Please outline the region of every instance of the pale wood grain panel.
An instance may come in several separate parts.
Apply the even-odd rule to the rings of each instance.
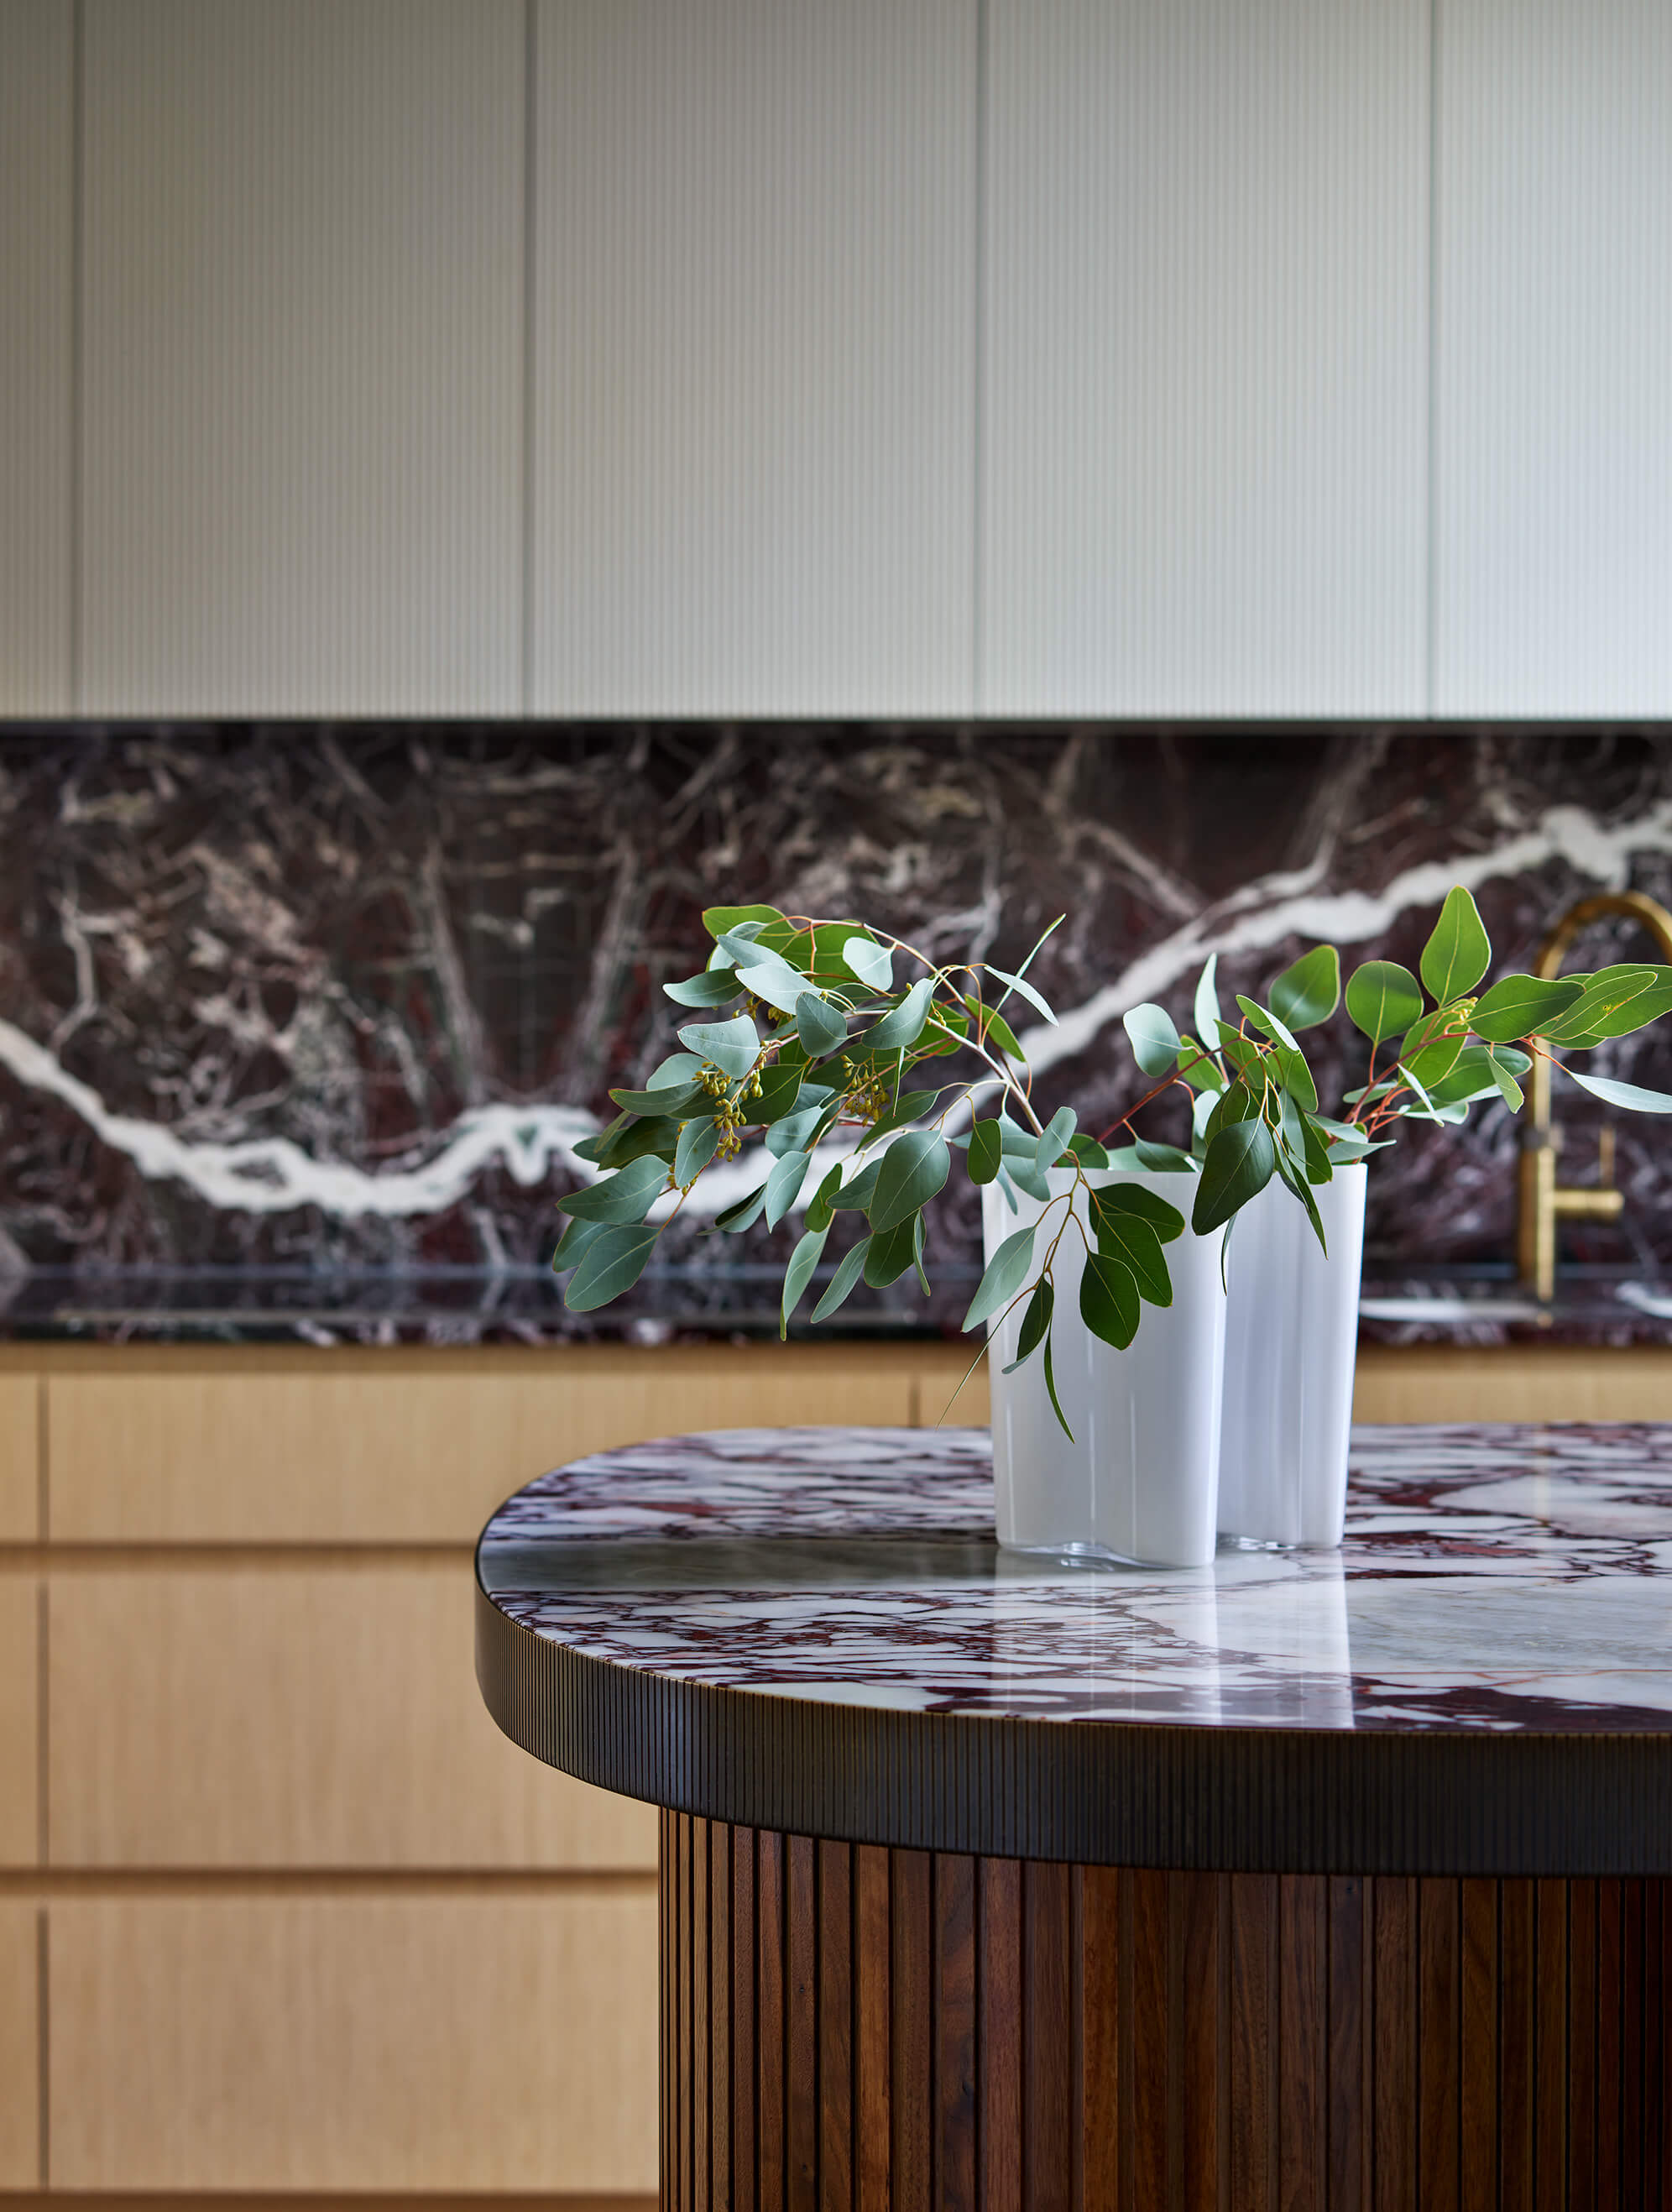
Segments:
[[[235,1899],[57,1900],[52,1909],[49,2078],[52,2180],[58,2189],[650,2191],[656,2180],[656,1906],[644,1898],[441,1900]]]
[[[525,10],[520,0],[85,0],[81,712],[125,714],[514,713],[520,706]]]
[[[51,1860],[56,1867],[337,1868],[655,1867],[654,1809],[572,1781],[518,1750],[489,1719],[473,1678],[471,1574],[463,1559],[429,1568],[85,1573],[58,1579],[51,1595]]]
[[[0,1901],[0,2190],[32,2189],[39,2180],[40,2106],[39,2074],[38,1925],[36,1909],[28,1904]]]
[[[33,1373],[0,1374],[0,1541],[32,1541],[38,1534],[39,1467],[38,1412],[40,1383]]]
[[[73,0],[8,0],[0,9],[0,715],[64,714],[72,709],[73,298]]]
[[[962,0],[540,0],[536,20],[531,494],[532,709],[542,714],[959,714],[971,707],[976,425],[977,4]]]
[[[583,1454],[659,1435],[715,1427],[810,1422],[909,1423],[915,1370],[902,1347],[706,1347],[526,1352],[522,1363],[365,1364],[320,1353],[311,1364],[221,1364],[132,1372],[88,1367],[48,1372],[51,1511],[55,1540],[472,1541],[494,1506],[534,1474]]]
[[[0,1571],[0,1865],[14,1866],[35,1863],[38,1849],[38,1589],[33,1575]]]

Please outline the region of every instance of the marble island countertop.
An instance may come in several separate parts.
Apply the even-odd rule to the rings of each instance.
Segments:
[[[776,1340],[780,1270],[766,1264],[649,1273],[631,1295],[594,1315],[570,1315],[548,1269],[438,1267],[404,1270],[295,1268],[46,1268],[0,1274],[0,1339],[119,1343],[126,1341],[282,1342],[359,1346],[610,1342],[657,1344],[730,1339]],[[1566,1275],[1547,1312],[1521,1291],[1510,1273],[1436,1270],[1399,1275],[1367,1269],[1361,1301],[1361,1343],[1459,1343],[1482,1346],[1529,1341],[1602,1346],[1672,1343],[1672,1283],[1596,1268]],[[939,1270],[932,1299],[924,1302],[909,1279],[881,1293],[859,1290],[830,1324],[807,1327],[808,1297],[791,1333],[801,1340],[929,1340],[957,1338],[979,1270],[952,1265]]]

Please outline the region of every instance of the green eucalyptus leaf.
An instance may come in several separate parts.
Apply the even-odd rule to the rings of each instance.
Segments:
[[[709,1007],[723,1004],[738,996],[743,987],[730,967],[714,969],[677,983],[664,983],[665,994],[679,1005],[693,1007]]]
[[[1012,1157],[1006,1158],[1004,1170],[1019,1188],[1043,1203],[1050,1200],[1051,1192],[1047,1175],[1034,1165],[1031,1158]]]
[[[1043,1171],[1057,1164],[1076,1129],[1076,1117],[1072,1109],[1066,1106],[1057,1110],[1037,1140],[1033,1158],[1035,1166]]]
[[[834,1217],[833,1199],[841,1188],[842,1168],[839,1162],[829,1170],[806,1208],[805,1218],[808,1230],[818,1231],[828,1229]]]
[[[1193,1017],[1198,1031],[1210,1051],[1217,1042],[1221,1016],[1216,986],[1217,952],[1209,956],[1196,984],[1193,1006]]]
[[[1162,1077],[1173,1071],[1178,1058],[1182,1041],[1171,1019],[1160,1006],[1148,1001],[1129,1009],[1122,1018],[1140,1069],[1149,1077]]]
[[[793,1060],[787,1061],[781,1055],[780,1060],[759,1069],[760,1096],[752,1104],[751,1117],[757,1123],[769,1126],[779,1123],[794,1112],[798,1107],[827,1103],[833,1094],[806,1081],[805,1067]]]
[[[1018,1339],[1017,1357],[1004,1371],[1011,1372],[1030,1358],[1049,1333],[1055,1300],[1054,1286],[1048,1278],[1042,1277],[1035,1287],[1024,1314]]]
[[[598,1165],[609,1169],[620,1168],[635,1158],[653,1154],[671,1164],[679,1136],[679,1123],[669,1117],[629,1120],[623,1115],[622,1123],[612,1124],[593,1155]]]
[[[910,1131],[897,1138],[883,1155],[872,1201],[866,1211],[873,1236],[886,1234],[941,1190],[950,1172],[950,1151],[943,1137],[936,1131]]]
[[[1192,1227],[1198,1235],[1205,1235],[1224,1224],[1264,1188],[1276,1169],[1276,1151],[1270,1130],[1263,1120],[1256,1118],[1219,1127],[1208,1146],[1192,1212]]]
[[[1536,1033],[1572,1006],[1585,988],[1581,978],[1546,979],[1517,974],[1501,977],[1477,1001],[1470,1015],[1470,1027],[1477,1036],[1491,1043],[1511,1042]]]
[[[892,953],[867,936],[855,933],[844,939],[840,945],[840,957],[851,973],[875,991],[888,992],[892,987]]]
[[[1340,954],[1335,945],[1322,944],[1313,947],[1275,977],[1268,989],[1270,1006],[1292,1033],[1327,1020],[1335,1012],[1341,997]]]
[[[1301,1204],[1324,1255],[1328,1257],[1328,1248],[1321,1218],[1310,1188],[1304,1158],[1298,1162],[1290,1156],[1284,1147],[1280,1146],[1276,1156],[1276,1174]]]
[[[1168,1267],[1158,1233],[1147,1221],[1133,1213],[1117,1211],[1105,1214],[1098,1223],[1097,1253],[1118,1260],[1128,1269],[1142,1296],[1158,1306],[1170,1306],[1173,1297]]]
[[[1438,921],[1420,958],[1421,981],[1433,1001],[1443,1006],[1474,988],[1491,964],[1491,944],[1470,892],[1462,885],[1454,885],[1448,893]]]
[[[968,1169],[971,1182],[983,1186],[992,1182],[999,1172],[1002,1154],[1002,1142],[999,1123],[993,1120],[976,1121],[969,1133]]]
[[[1333,1179],[1333,1166],[1328,1142],[1310,1113],[1304,1119],[1303,1142],[1305,1171],[1309,1181],[1315,1184],[1326,1183]]]
[[[614,1174],[558,1199],[558,1208],[578,1218],[618,1224],[641,1221],[652,1202],[667,1188],[668,1169],[665,1162],[649,1155],[631,1162]]]
[[[866,1144],[873,1143],[879,1138],[913,1123],[934,1104],[941,1093],[938,1091],[919,1090],[901,1094],[886,1114],[872,1125],[866,1136]]]
[[[1586,1048],[1606,1039],[1629,1034],[1666,1007],[1663,981],[1671,971],[1643,963],[1614,966],[1596,972],[1585,981],[1579,997],[1543,1031],[1547,1043]]]
[[[611,1091],[611,1101],[624,1112],[653,1118],[684,1118],[694,1104],[707,1099],[707,1094],[696,1084],[688,1082],[671,1084],[641,1091],[623,1089]]]
[[[1187,1033],[1181,1036],[1178,1070],[1185,1081],[1193,1090],[1204,1094],[1217,1093],[1225,1087],[1226,1079],[1216,1058],[1195,1038]]]
[[[1069,1138],[1067,1149],[1083,1167],[1105,1170],[1110,1164],[1107,1152],[1100,1141],[1080,1131]]]
[[[763,1182],[745,1197],[715,1216],[715,1226],[726,1234],[740,1234],[752,1225],[761,1214],[765,1204],[767,1187]]]
[[[786,919],[778,909],[769,905],[756,903],[748,905],[717,906],[704,910],[702,918],[705,928],[714,939],[751,923],[759,927],[774,923],[782,924]]]
[[[1348,981],[1345,994],[1347,1016],[1374,1046],[1401,1034],[1423,1015],[1423,999],[1415,978],[1399,963],[1377,959],[1361,965]]]
[[[988,966],[986,971],[1007,986],[1006,997],[1012,990],[1018,993],[1051,1024],[1055,1025],[1058,1018],[1041,994],[1019,974],[1015,975]]]
[[[791,1151],[776,1159],[769,1174],[763,1208],[767,1228],[775,1230],[798,1198],[810,1165],[810,1156],[806,1151]]]
[[[1264,1048],[1256,1042],[1225,1025],[1221,1030],[1222,1049],[1226,1060],[1242,1079],[1256,1096],[1263,1090],[1265,1079],[1262,1063],[1266,1056]]]
[[[885,1231],[874,1231],[869,1237],[863,1273],[866,1282],[872,1287],[882,1288],[896,1280],[914,1264],[915,1217],[909,1214]]]
[[[803,990],[796,1001],[794,1010],[797,1035],[808,1056],[817,1059],[830,1053],[847,1042],[848,1024],[841,1012],[810,991]]]
[[[818,1228],[809,1227],[798,1242],[787,1267],[781,1303],[781,1340],[787,1338],[787,1322],[810,1284],[828,1238],[829,1222]]]
[[[660,1232],[655,1228],[645,1225],[612,1225],[590,1244],[564,1291],[564,1304],[571,1312],[598,1310],[629,1288],[641,1274]]]
[[[1672,1114],[1672,1095],[1613,1079],[1582,1074],[1570,1066],[1558,1062],[1563,1073],[1581,1087],[1606,1103],[1630,1111],[1657,1115]]]
[[[972,1031],[978,1031],[1012,1060],[1022,1060],[1024,1056],[1012,1030],[995,1008],[987,1007],[976,997],[966,995],[963,1001],[970,1021]]]
[[[1489,1060],[1498,1091],[1511,1113],[1518,1113],[1523,1103],[1523,1094],[1515,1075],[1497,1054],[1489,1054]]]
[[[679,1134],[673,1163],[673,1180],[683,1188],[690,1185],[713,1158],[719,1144],[719,1124],[712,1119],[688,1121]]]
[[[552,1272],[561,1273],[577,1266],[591,1245],[608,1231],[610,1225],[603,1222],[573,1218],[567,1224],[551,1259]]]
[[[1049,1336],[1045,1342],[1043,1354],[1043,1371],[1047,1390],[1055,1415],[1064,1433],[1072,1443],[1074,1440],[1073,1432],[1067,1423],[1060,1402],[1054,1373],[1051,1343]]]
[[[1239,993],[1237,1003],[1248,1020],[1259,1030],[1274,1043],[1292,1050],[1299,1050],[1294,1037],[1281,1018],[1248,997]]]
[[[1008,1307],[1026,1282],[1031,1267],[1037,1224],[1031,1224],[1014,1232],[1000,1244],[986,1267],[961,1328],[967,1333]]]
[[[750,1073],[760,1052],[760,1039],[753,1022],[745,1015],[727,1023],[709,1024],[694,1024],[681,1028],[678,1032],[680,1041],[734,1080]]]
[[[1274,1048],[1279,1079],[1286,1095],[1291,1097],[1307,1112],[1316,1110],[1319,1102],[1316,1085],[1308,1064],[1299,1047],[1294,1044],[1280,1044]]]
[[[781,961],[769,961],[737,969],[739,981],[757,999],[786,1014],[795,1015],[800,999],[807,994],[806,979]]]
[[[1133,1164],[1146,1171],[1195,1173],[1195,1164],[1189,1154],[1175,1146],[1138,1137],[1128,1149],[1134,1156]],[[1110,1154],[1110,1166],[1124,1164]]]
[[[665,1058],[651,1073],[647,1088],[653,1091],[674,1088],[688,1090],[697,1082],[703,1064],[700,1055],[686,1052],[676,1052]]]
[[[1101,1238],[1103,1221],[1115,1216],[1128,1215],[1146,1221],[1163,1245],[1183,1235],[1186,1222],[1183,1212],[1144,1185],[1116,1183],[1092,1187],[1090,1193],[1090,1210],[1094,1235]]]
[[[860,1279],[868,1257],[871,1238],[866,1237],[855,1244],[839,1263],[833,1279],[812,1311],[811,1320],[816,1323],[825,1320],[842,1304]]]
[[[891,1052],[909,1048],[918,1042],[925,1027],[934,987],[934,978],[925,976],[911,986],[899,1003],[854,1041],[869,1051]]]
[[[912,1218],[913,1238],[912,1253],[913,1262],[923,1296],[927,1298],[931,1295],[931,1287],[924,1263],[926,1236],[923,1215],[921,1212]]]
[[[955,1052],[967,1041],[970,1027],[969,1017],[964,1012],[938,1000],[932,1002],[924,1030],[915,1049],[922,1055],[944,1055]]]
[[[879,1159],[869,1162],[850,1180],[839,1186],[831,1200],[833,1211],[865,1210],[870,1206],[883,1162]]]
[[[1128,1347],[1136,1334],[1141,1316],[1140,1289],[1133,1273],[1118,1255],[1100,1249],[1087,1254],[1080,1280],[1079,1310],[1085,1327],[1096,1337],[1120,1351]]]
[[[1452,1073],[1461,1056],[1464,1041],[1462,1036],[1441,1036],[1401,1060],[1400,1066],[1432,1093],[1433,1085],[1443,1081]]]
[[[802,1108],[776,1121],[769,1128],[765,1139],[766,1150],[775,1158],[781,1158],[793,1152],[808,1150],[813,1143],[826,1109],[816,1104]]]

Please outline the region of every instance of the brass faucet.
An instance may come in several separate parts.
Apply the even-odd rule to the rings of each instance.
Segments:
[[[1614,1219],[1623,1212],[1623,1195],[1614,1185],[1614,1132],[1606,1126],[1599,1134],[1598,1183],[1591,1186],[1561,1185],[1556,1180],[1556,1157],[1562,1132],[1552,1124],[1551,1071],[1548,1059],[1536,1055],[1527,1079],[1532,1119],[1524,1133],[1520,1167],[1517,1249],[1521,1279],[1543,1303],[1553,1297],[1556,1253],[1556,1226],[1559,1217]],[[1541,978],[1553,978],[1572,939],[1590,923],[1610,915],[1635,919],[1657,939],[1664,959],[1672,963],[1672,912],[1643,893],[1631,891],[1596,895],[1579,901],[1560,918],[1540,952],[1534,972]]]

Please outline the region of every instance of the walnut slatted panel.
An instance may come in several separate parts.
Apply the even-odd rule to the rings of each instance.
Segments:
[[[1672,2100],[1672,2041],[1663,2018],[1672,1935],[1664,1881],[1551,1881],[1186,1874],[960,1856],[787,1838],[668,1815],[663,1828],[663,2204],[672,2212],[1497,2212],[1552,2205],[1672,2212],[1666,2112]]]

